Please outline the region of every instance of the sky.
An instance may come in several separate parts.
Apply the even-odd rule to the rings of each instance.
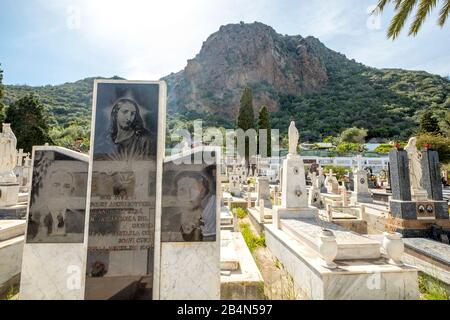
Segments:
[[[396,41],[386,39],[386,32],[393,14],[392,5],[381,16],[373,17],[368,14],[378,0],[164,0],[0,0],[0,61],[4,74],[4,83],[36,85],[59,84],[97,76],[110,77],[116,75],[132,80],[156,80],[171,73],[180,71],[200,50],[203,42],[222,25],[243,21],[247,23],[258,21],[271,26],[280,34],[315,36],[330,48],[367,65],[379,68],[401,68],[413,70],[423,70],[444,76],[450,76],[450,22],[442,29],[437,24],[437,9],[427,20],[418,36],[409,38],[405,29]]]

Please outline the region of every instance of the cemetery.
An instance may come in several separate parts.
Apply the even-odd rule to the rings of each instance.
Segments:
[[[29,301],[143,301],[145,306],[163,305],[165,316],[175,315],[170,308],[173,300],[178,318],[212,318],[216,315],[269,315],[279,301],[405,301],[450,300],[450,77],[449,48],[450,0],[308,1],[143,1],[30,1],[3,1],[0,5],[1,38],[0,63],[0,302],[13,306]],[[404,313],[409,307],[377,309]],[[48,308],[43,316],[57,312]]]
[[[335,300],[415,300],[420,298],[419,279],[423,273],[441,282],[444,289],[450,285],[450,223],[448,204],[442,184],[438,153],[427,147],[420,152],[413,137],[405,148],[397,145],[391,149],[386,165],[376,178],[381,182],[375,187],[369,184],[372,172],[365,169],[368,161],[360,155],[353,158],[344,177],[298,154],[301,134],[293,120],[288,127],[288,155],[271,158],[256,157],[253,166],[237,157],[222,156],[221,147],[209,146],[183,147],[179,153],[168,156],[165,150],[166,84],[162,82],[96,80],[92,116],[91,151],[87,154],[52,145],[34,146],[32,154],[23,153],[10,126],[4,123],[0,137],[1,163],[0,170],[0,294],[4,295],[12,288],[16,288],[19,300],[219,300],[261,300],[276,296],[286,298],[277,287],[283,279],[273,280],[274,270],[282,271],[291,282],[290,299]],[[130,109],[139,119],[139,132],[120,113]],[[108,131],[109,123],[113,126],[124,122],[114,131]]]

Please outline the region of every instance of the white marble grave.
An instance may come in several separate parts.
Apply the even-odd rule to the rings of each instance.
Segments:
[[[33,164],[35,164],[36,152],[42,156],[39,167],[33,166],[33,176],[30,198],[31,204],[28,208],[27,219],[27,229],[23,251],[21,281],[19,299],[24,300],[81,300],[84,296],[84,279],[86,259],[86,242],[84,238],[84,233],[88,219],[85,209],[86,202],[87,178],[89,157],[85,155],[60,147],[34,147],[33,154]],[[56,225],[45,227],[44,208],[49,208],[50,214],[60,204],[68,206],[65,210],[66,218],[65,225],[68,226],[67,216],[68,212],[77,209],[80,215],[81,230],[73,233],[66,229],[59,232]],[[67,182],[68,193],[64,196],[60,194],[53,194],[53,198],[48,198],[47,188],[52,188],[51,184],[57,171],[62,180],[67,176],[74,178]],[[60,183],[59,190],[65,190],[65,181],[56,179],[53,183]],[[53,201],[59,199],[64,200],[65,204]],[[67,160],[57,160],[62,156]]]

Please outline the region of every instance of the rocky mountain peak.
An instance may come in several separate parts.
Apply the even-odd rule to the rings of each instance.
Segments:
[[[258,22],[249,24],[241,23],[222,26],[204,42],[201,50],[194,59],[188,61],[186,68],[181,72],[168,76],[170,108],[174,110],[188,110],[200,112],[208,111],[228,116],[235,116],[239,106],[239,99],[244,88],[248,86],[252,88],[254,93],[255,109],[259,110],[264,105],[272,111],[278,109],[277,94],[299,95],[319,90],[327,84],[328,78],[326,69],[320,58],[314,55],[311,45],[317,39],[298,36],[284,36],[279,34],[271,27]]]

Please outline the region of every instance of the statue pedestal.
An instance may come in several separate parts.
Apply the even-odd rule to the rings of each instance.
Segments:
[[[11,184],[1,183],[0,186],[0,207],[9,207],[17,205],[18,202],[19,190],[20,187],[19,184]]]
[[[281,206],[275,206],[272,210],[272,217],[274,226],[279,230],[279,223],[281,219],[315,218],[318,214],[318,209],[314,207],[310,207],[308,204],[308,195],[306,187],[304,164],[300,156],[291,154],[283,161],[282,190],[282,202]]]
[[[304,164],[302,159],[297,155],[289,155],[283,162],[282,185],[282,207],[288,209],[293,208],[297,208],[308,207],[308,201],[305,177]]]

